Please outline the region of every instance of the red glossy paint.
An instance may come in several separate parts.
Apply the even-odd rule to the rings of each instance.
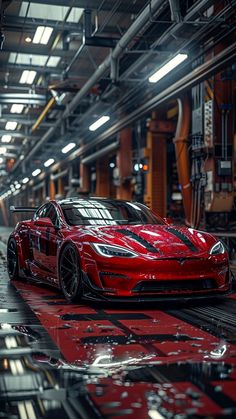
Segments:
[[[156,224],[138,222],[134,225],[122,218],[122,225],[114,221],[108,208],[118,204],[120,213],[117,218],[124,217],[125,206],[129,205],[135,207],[135,211],[142,213],[144,206],[123,201],[95,198],[87,200],[79,199],[71,199],[58,202],[52,201],[39,208],[32,219],[18,223],[10,238],[17,242],[18,268],[20,276],[34,278],[60,286],[60,266],[63,250],[69,244],[75,249],[77,256],[75,262],[76,282],[83,282],[83,289],[85,296],[97,299],[101,298],[123,300],[131,297],[132,299],[159,298],[203,297],[216,293],[224,293],[230,291],[231,283],[229,275],[229,264],[227,252],[211,255],[210,250],[217,241],[215,237],[205,232],[198,231],[190,228],[170,225],[158,216]],[[66,220],[63,208],[70,211],[70,207],[79,207],[80,213],[87,225],[69,225]],[[113,255],[101,253],[93,244],[103,244],[108,252],[112,249]],[[108,247],[117,245],[119,250]],[[114,255],[114,251],[121,252],[118,256]],[[156,216],[148,210],[151,218]],[[71,301],[76,299],[72,298],[65,295]],[[74,276],[73,271],[67,276]],[[102,220],[106,213],[106,221]],[[50,217],[54,225],[49,222]],[[63,264],[68,263],[65,258]],[[45,216],[45,225],[42,221]]]

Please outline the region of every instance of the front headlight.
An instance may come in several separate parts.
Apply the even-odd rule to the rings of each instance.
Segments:
[[[209,252],[212,255],[216,255],[225,253],[225,249],[224,246],[221,241],[219,241],[213,245]]]
[[[133,258],[138,256],[136,253],[128,249],[122,248],[124,247],[109,245],[94,243],[92,243],[92,246],[98,254],[99,254],[106,257],[118,257]]]

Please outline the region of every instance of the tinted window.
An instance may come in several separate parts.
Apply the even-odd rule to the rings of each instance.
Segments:
[[[58,216],[55,208],[52,204],[48,203],[40,208],[39,209],[35,214],[35,219],[40,218],[48,217],[49,218],[52,220],[53,225],[58,226]]]
[[[50,204],[45,214],[45,218],[46,217],[50,218],[53,224],[53,225],[57,225],[58,223],[58,218],[57,213],[55,207],[51,204]]]
[[[47,216],[45,215],[48,209],[49,205],[50,204],[47,204],[39,208],[35,214],[34,219],[45,217]]]
[[[61,206],[66,220],[69,225],[103,225],[142,224],[163,224],[162,220],[158,218],[153,214],[143,205],[120,201],[113,201],[85,200],[81,200],[76,202],[62,204]]]

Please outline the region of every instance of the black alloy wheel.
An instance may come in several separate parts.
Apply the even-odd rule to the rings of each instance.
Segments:
[[[77,250],[73,244],[67,244],[63,249],[60,256],[59,263],[59,274],[60,286],[67,301],[72,302],[76,302],[80,300],[82,296],[83,287],[82,282],[82,276],[80,266],[79,258]]]
[[[10,238],[8,242],[7,249],[7,268],[9,277],[11,280],[15,280],[19,279],[19,268],[18,261],[17,244],[15,240],[16,239]]]

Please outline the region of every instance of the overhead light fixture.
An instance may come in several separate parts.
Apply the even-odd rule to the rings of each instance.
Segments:
[[[155,83],[165,76],[167,74],[184,61],[188,58],[188,55],[179,53],[155,72],[152,76],[149,77],[149,82],[151,83]]]
[[[5,129],[8,130],[15,130],[17,126],[18,123],[15,121],[8,121],[5,126]]]
[[[75,143],[71,143],[67,144],[64,148],[62,148],[61,152],[64,154],[68,153],[69,151],[73,149],[76,145]]]
[[[25,184],[29,182],[29,178],[27,177],[25,177],[22,181],[23,184]]]
[[[48,167],[53,164],[55,160],[52,158],[48,159],[48,160],[44,162],[44,166],[47,167]]]
[[[32,84],[36,76],[37,72],[32,70],[24,70],[22,73],[21,77],[19,81],[19,83],[24,84]]]
[[[100,118],[91,125],[90,124],[89,129],[90,131],[94,131],[96,130],[101,126],[107,122],[110,118],[109,116],[103,116]]]
[[[32,41],[31,37],[27,36],[25,39],[25,40],[27,43],[31,43]]]
[[[32,176],[34,176],[34,177],[40,174],[41,173],[41,169],[37,168],[39,169],[37,169],[32,172]]]
[[[21,186],[18,182],[15,187],[16,189],[20,189],[21,187]]]
[[[24,105],[22,104],[13,104],[10,110],[11,113],[18,113],[18,114],[22,113],[23,109],[24,109]]]
[[[11,139],[12,139],[11,135],[7,134],[6,134],[2,136],[1,141],[3,143],[10,143]]]
[[[3,162],[3,158],[1,156],[0,158],[0,164],[4,163]]]
[[[6,147],[0,147],[0,154],[5,154],[6,153],[7,149]]]
[[[46,45],[47,44],[52,33],[53,29],[52,27],[44,26],[38,26],[37,28],[32,42],[35,44],[42,44]]]

